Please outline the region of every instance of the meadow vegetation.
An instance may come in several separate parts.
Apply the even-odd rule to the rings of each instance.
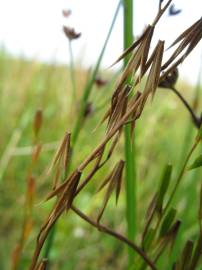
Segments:
[[[1,220],[0,231],[0,269],[52,269],[64,270],[127,269],[134,270],[154,269],[197,270],[201,269],[202,238],[201,231],[202,208],[200,143],[202,131],[194,124],[189,112],[177,95],[167,87],[157,87],[163,76],[158,69],[164,66],[154,58],[148,67],[148,54],[144,52],[140,63],[136,62],[130,71],[126,66],[125,71],[120,70],[115,73],[100,69],[100,63],[104,50],[102,50],[96,66],[87,71],[74,63],[70,67],[53,63],[49,64],[11,56],[1,48],[0,55],[0,184],[0,216]],[[136,174],[135,225],[134,242],[148,257],[151,262],[150,267],[142,256],[133,250],[134,256],[127,256],[127,247],[123,242],[105,234],[108,227],[126,237],[129,224],[126,218],[126,175],[124,170],[117,174],[117,167],[125,158],[125,139],[121,132],[129,120],[132,124],[129,139],[135,138],[135,168]],[[80,166],[87,158],[133,105],[134,97],[138,100],[148,91],[146,99],[151,95],[146,104],[142,103],[137,114],[131,114],[122,125],[116,146],[111,150],[111,143],[96,153],[87,168]],[[193,85],[181,80],[180,73],[174,86],[188,102],[196,115],[200,118],[201,98],[201,84]],[[44,260],[40,259],[30,267],[33,256],[37,249],[36,240],[42,225],[51,211],[57,209],[60,213],[59,217],[50,227],[45,235],[45,243],[41,253]],[[116,95],[118,88],[122,94],[128,83],[134,91],[120,116],[112,115],[117,108],[112,101],[108,122],[98,125],[109,108],[112,96],[119,100],[120,96]],[[92,177],[79,196],[74,196],[82,184],[76,174],[70,175],[77,167],[81,168],[82,180],[94,169],[95,161],[101,162],[107,158],[108,152],[111,156]],[[71,183],[72,178],[77,180],[63,198],[61,189],[56,191],[64,183]],[[138,87],[144,90],[140,96],[135,97],[137,91],[135,75],[140,79]],[[196,141],[198,145],[183,169],[187,156]],[[172,202],[168,204],[178,179],[180,183]],[[83,219],[91,218],[88,223],[81,219],[82,214],[79,210],[86,214]],[[112,181],[123,179],[121,187]],[[160,42],[156,50],[157,54],[162,52]],[[155,68],[156,75],[150,73],[150,66]],[[141,71],[138,75],[132,73],[139,67]],[[120,78],[126,72],[123,82],[120,87]],[[52,199],[45,201],[48,194]],[[193,170],[187,170],[194,163]],[[110,194],[114,188],[117,194]],[[112,172],[111,178],[106,178]],[[56,200],[51,197],[56,194]],[[134,50],[139,50],[138,46]]]

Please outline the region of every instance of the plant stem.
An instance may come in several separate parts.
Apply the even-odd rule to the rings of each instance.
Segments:
[[[134,241],[136,233],[136,218],[137,214],[136,193],[136,181],[135,158],[135,147],[133,137],[131,139],[131,124],[127,124],[124,129],[125,139],[125,150],[126,172],[126,179],[125,183],[126,187],[126,206],[127,228],[127,233],[129,240]],[[124,49],[126,49],[132,44],[133,40],[133,0],[123,0],[124,13],[123,17],[124,35]],[[134,252],[130,247],[128,250],[128,268],[130,269],[134,263]],[[124,67],[126,66],[129,58],[129,56],[124,59]],[[129,83],[130,78],[128,78]]]
[[[77,98],[76,91],[76,86],[75,73],[74,60],[72,46],[72,42],[73,41],[69,40],[69,46],[70,62],[70,75],[72,87],[72,104],[76,102]]]
[[[105,226],[100,224],[99,222],[99,224],[90,218],[82,212],[79,209],[72,205],[71,208],[74,212],[84,220],[90,224],[95,227],[100,231],[106,234],[110,235],[115,238],[122,242],[123,242],[129,246],[130,246],[131,249],[139,254],[150,267],[151,269],[156,270],[157,270],[156,266],[155,265],[147,256],[144,252],[144,251],[131,241],[121,234],[120,234]]]
[[[102,48],[99,56],[97,60],[97,62],[93,71],[91,77],[87,83],[85,88],[83,92],[83,95],[81,99],[80,106],[80,110],[79,110],[77,119],[73,130],[72,141],[73,147],[77,140],[81,129],[84,118],[83,118],[86,107],[86,105],[90,96],[94,83],[95,80],[99,70],[102,59],[108,43],[110,37],[115,24],[116,18],[117,18],[122,1],[120,0],[115,12],[110,28],[105,41]]]
[[[48,236],[44,250],[44,252],[43,257],[45,258],[49,258],[50,254],[49,256],[54,240],[55,234],[55,232],[57,228],[56,226],[58,225],[56,223],[52,228]],[[49,259],[47,262],[46,270],[48,270],[49,266]]]
[[[200,139],[196,139],[196,140],[189,152],[183,165],[178,177],[177,178],[175,185],[172,192],[166,205],[164,211],[164,215],[165,215],[175,195],[178,187],[181,181],[182,177],[183,176],[187,165],[189,160],[190,160],[190,158],[197,147],[200,141]]]
[[[197,128],[200,128],[201,121],[195,114],[193,110],[189,104],[186,100],[179,92],[175,87],[171,87],[170,89],[177,95],[186,108],[189,112],[191,116],[192,120],[194,124]]]

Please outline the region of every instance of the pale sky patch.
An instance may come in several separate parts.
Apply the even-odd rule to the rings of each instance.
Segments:
[[[15,55],[22,55],[31,58],[36,58],[45,61],[54,61],[64,63],[68,63],[69,59],[68,46],[68,42],[62,31],[62,25],[74,27],[76,31],[83,33],[80,39],[73,41],[73,48],[75,57],[80,64],[87,67],[95,63],[104,41],[117,5],[119,0],[59,0],[55,1],[45,0],[0,0],[0,45],[2,45],[10,52]],[[190,25],[200,18],[201,14],[201,5],[199,0],[185,1],[187,0],[178,0],[174,1],[176,8],[182,9],[181,15],[169,17],[166,13],[157,28],[154,40],[154,44],[159,39],[165,39],[167,48],[178,35]],[[152,22],[158,7],[158,0],[134,0],[134,23],[135,35],[140,34],[145,25]],[[122,11],[121,9],[102,64],[103,68],[108,67],[119,56],[122,51]],[[202,45],[201,44],[192,53],[180,68],[183,77],[192,82],[196,81],[201,59]],[[62,9],[72,9],[72,15],[68,18],[62,17]]]

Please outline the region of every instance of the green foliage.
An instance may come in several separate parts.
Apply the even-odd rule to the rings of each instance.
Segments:
[[[188,169],[191,170],[198,168],[202,166],[202,155],[201,155],[197,157],[194,162],[190,165]]]
[[[165,217],[162,223],[160,231],[160,237],[162,237],[166,235],[166,234],[169,230],[174,221],[177,211],[175,210],[177,209],[171,208]]]
[[[155,229],[151,228],[150,227],[145,237],[143,242],[143,246],[144,250],[147,250],[145,251],[149,250],[151,245],[154,240],[155,235],[156,233]]]
[[[163,205],[164,198],[169,186],[171,178],[172,169],[172,165],[166,165],[163,172],[162,177],[160,181],[160,185],[159,190],[157,196],[157,201],[156,206],[157,210],[160,214],[162,213]]]
[[[193,153],[192,149],[187,155],[193,140],[187,135],[183,148],[181,144],[187,125],[187,115],[182,110],[181,106],[167,91],[159,92],[151,105],[146,107],[144,114],[138,124],[138,135],[135,139],[135,152],[129,124],[125,130],[125,146],[122,140],[116,149],[113,158],[95,176],[92,182],[76,200],[76,204],[83,211],[93,217],[99,213],[101,203],[105,197],[103,223],[119,232],[127,232],[129,239],[133,240],[154,261],[158,268],[167,270],[174,269],[201,270],[201,248],[202,244],[201,229],[201,223],[202,187],[199,195],[199,181],[193,181],[201,178],[201,174],[186,174],[187,165]],[[24,231],[26,240],[19,266],[21,270],[28,269],[33,252],[36,236],[40,226],[52,207],[54,200],[42,204],[44,198],[50,190],[53,180],[47,172],[50,167],[53,154],[58,146],[58,142],[68,125],[68,131],[75,129],[75,116],[69,108],[71,103],[69,89],[71,78],[67,76],[68,70],[66,66],[49,65],[20,59],[15,59],[1,51],[0,56],[0,95],[0,129],[1,133],[0,156],[0,188],[1,196],[0,201],[1,225],[0,234],[1,238],[0,249],[1,256],[0,269],[10,269],[16,253],[16,249],[21,231],[25,223],[24,217],[29,214],[34,222],[28,224]],[[69,270],[74,269],[126,269],[127,265],[125,250],[122,244],[97,232],[82,222],[71,212],[62,217],[57,224],[57,236],[53,242],[54,229],[50,234],[50,241],[45,250],[46,256],[50,255],[50,263],[51,269]],[[102,51],[96,67],[89,81],[87,72],[78,67],[75,71],[75,77],[79,78],[77,85],[78,99],[86,105],[87,101],[91,102],[95,108],[92,115],[85,122],[85,126],[79,122],[74,141],[74,151],[79,149],[79,154],[73,157],[72,166],[77,166],[99,142],[105,130],[102,125],[93,133],[95,127],[103,114],[104,110],[95,110],[102,104],[107,104],[114,86],[113,79],[108,86],[98,90],[93,83],[104,51]],[[114,186],[108,187],[108,196],[104,197],[102,193],[92,196],[97,188],[97,184],[102,181],[117,161],[122,159],[124,150],[126,154],[126,189],[127,205],[120,189],[121,181],[115,173],[112,178],[116,185],[116,195],[120,195],[118,207],[115,208],[110,197]],[[139,256],[135,257],[133,249],[129,249],[129,269],[147,269],[147,265]],[[38,125],[33,135],[33,120],[35,112],[40,107],[43,112],[43,124],[38,132]],[[124,25],[131,33],[125,37],[126,47],[132,42],[131,27],[132,17],[128,17]],[[36,138],[38,145],[42,144],[42,152],[37,163],[33,162],[37,154],[33,150]],[[29,184],[31,172],[36,183],[36,191],[29,202],[25,194],[33,194],[33,187]],[[188,169],[200,168],[202,162],[201,154]],[[193,88],[186,84],[183,89],[187,96],[191,96]],[[145,210],[153,197],[149,213],[145,220]],[[160,183],[156,180],[162,167],[164,167]],[[109,80],[113,74],[103,73]],[[171,195],[175,193],[175,200],[170,201]],[[90,173],[91,164],[84,174]],[[197,139],[201,141],[201,128]],[[127,211],[127,222],[123,219]],[[164,166],[168,161],[174,166],[168,165]],[[134,169],[136,161],[138,172]],[[86,88],[87,94],[81,91]],[[145,236],[141,236],[145,228]],[[79,118],[81,111],[77,111]],[[198,99],[199,105],[202,100]],[[175,176],[176,169],[178,177]],[[25,215],[19,209],[24,211]]]

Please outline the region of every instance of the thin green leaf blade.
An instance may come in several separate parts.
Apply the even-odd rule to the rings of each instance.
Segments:
[[[152,228],[149,228],[149,229],[143,241],[143,250],[147,251],[147,249],[148,251],[151,245],[153,240],[154,240],[156,231],[156,230]]]
[[[168,164],[164,167],[164,168],[161,179],[160,184],[159,191],[158,191],[156,207],[157,211],[161,214],[162,213],[163,205],[164,198],[168,189],[170,183],[172,172],[172,165]]]
[[[189,166],[188,170],[192,170],[198,168],[202,166],[202,154],[199,156],[198,156],[192,164],[192,165]]]
[[[171,208],[167,215],[165,217],[162,223],[162,225],[160,231],[160,235],[159,233],[160,237],[162,237],[166,235],[166,234],[169,230],[175,218],[177,212],[176,209],[172,208]]]

